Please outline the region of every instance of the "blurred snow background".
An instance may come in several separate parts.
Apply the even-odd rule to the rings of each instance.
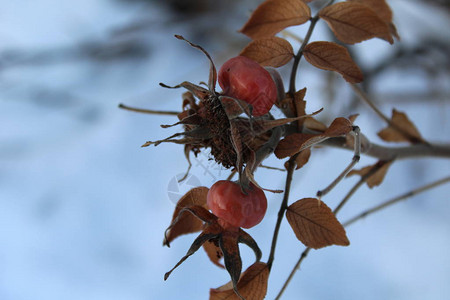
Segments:
[[[229,172],[211,164],[206,153],[193,160],[192,181],[174,189],[173,178],[187,169],[182,147],[168,144],[142,149],[140,144],[168,136],[178,129],[160,129],[159,124],[174,123],[173,117],[138,114],[117,109],[118,103],[159,110],[179,110],[182,90],[165,90],[158,83],[176,84],[184,80],[198,82],[207,79],[208,63],[200,52],[173,38],[173,34],[181,34],[209,50],[218,65],[236,54],[249,41],[237,32],[259,1],[144,1],[140,0],[18,1],[0,0],[0,300],[64,299],[207,299],[208,289],[228,282],[228,273],[210,264],[202,250],[192,256],[164,283],[163,276],[185,253],[193,239],[191,235],[179,238],[170,249],[162,247],[163,233],[170,221],[174,206],[169,192],[182,194],[193,184],[211,185],[216,180],[226,178]],[[447,299],[450,292],[450,225],[449,184],[427,192],[370,217],[347,228],[351,247],[333,247],[311,252],[285,293],[285,299]],[[450,20],[448,7],[419,1],[390,1],[402,41],[391,46],[380,40],[369,41],[352,48],[358,61],[371,76],[369,87],[381,109],[388,115],[393,107],[406,112],[427,139],[434,142],[450,142],[448,53]],[[361,211],[399,194],[448,175],[449,160],[428,158],[397,162],[391,169],[383,185],[373,190],[361,188],[338,217],[343,221]],[[339,116],[360,113],[357,123],[368,137],[377,142],[376,132],[384,126],[370,110],[352,99],[351,92],[337,79],[336,99],[330,101],[324,91],[327,85],[326,72],[315,70],[302,61],[298,87],[307,86],[308,111],[324,106],[323,121],[328,122],[339,112]],[[331,181],[351,159],[352,153],[333,149],[319,149],[313,152],[310,163],[295,174],[292,194],[299,198],[312,196]],[[284,221],[269,284],[268,299],[273,299],[304,248]],[[281,195],[269,195],[269,209],[266,219],[250,232],[258,242],[266,260]],[[261,169],[255,176],[262,186],[283,188],[285,176],[277,171]],[[334,207],[357,180],[350,177],[323,200]],[[381,62],[398,54],[399,60],[394,66],[375,71]],[[330,38],[324,24],[320,24],[312,39]],[[244,268],[253,262],[253,254],[243,246]],[[282,168],[283,162],[271,159],[266,164]],[[358,167],[374,163],[373,159],[363,158]],[[300,28],[297,32],[301,36],[306,28]]]

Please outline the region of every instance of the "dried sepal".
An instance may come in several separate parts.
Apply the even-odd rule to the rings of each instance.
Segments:
[[[219,240],[219,246],[223,253],[224,257],[225,267],[230,275],[232,282],[236,292],[238,293],[236,287],[241,273],[242,267],[242,263],[240,253],[236,236],[233,232],[224,232]]]
[[[215,222],[211,224],[210,223],[208,227],[207,225],[205,228],[200,234],[194,241],[191,246],[188,250],[185,256],[183,256],[180,260],[170,271],[166,272],[164,276],[164,280],[167,280],[171,273],[180,265],[190,256],[194,254],[205,242],[218,238],[221,233],[221,229],[223,229]]]
[[[277,68],[282,66],[289,62],[294,56],[292,45],[286,40],[282,38],[276,37],[269,37],[255,40],[251,42],[241,51],[240,55],[245,56],[257,62],[263,66],[269,66]]]
[[[347,177],[354,175],[360,175],[361,177],[365,176],[369,176],[365,181],[368,187],[371,188],[378,186],[382,183],[386,175],[388,170],[392,163],[392,161],[387,162],[385,161],[378,161],[376,164],[361,168],[361,169],[357,170],[353,170],[348,173]],[[371,173],[373,174],[368,174]]]
[[[337,219],[329,207],[323,202],[314,198],[305,198],[295,202],[288,207],[286,214],[287,219],[297,238],[308,247],[317,249],[332,245],[348,246],[350,243],[346,235],[345,229]]]
[[[170,242],[180,235],[196,232],[201,230],[203,225],[203,221],[191,214],[180,214],[181,210],[187,207],[196,205],[206,208],[206,197],[209,190],[207,187],[196,187],[187,192],[184,196],[179,199],[175,208],[172,219],[173,226],[166,233],[163,245],[170,246]],[[178,220],[175,222],[176,218]]]
[[[372,9],[363,4],[352,2],[339,2],[324,8],[319,12],[319,16],[326,21],[338,39],[343,42],[349,44],[354,44],[376,37],[383,39],[392,44],[393,41],[388,24],[381,19]]]
[[[202,47],[191,42],[185,39],[183,36],[179,35],[175,35],[176,38],[182,40],[186,41],[188,44],[204,53],[207,57],[210,63],[210,71],[208,83],[208,87],[211,92],[215,92],[215,88],[217,80],[217,72],[215,66],[211,57],[207,51],[202,48]]]
[[[210,93],[208,90],[198,85],[185,81],[175,86],[170,86],[163,83],[159,83],[160,86],[165,88],[172,89],[184,88],[191,92],[196,98],[201,99],[206,99]]]
[[[421,136],[415,125],[409,120],[408,116],[404,113],[393,109],[392,111],[391,124],[387,127],[379,132],[378,131],[378,136],[385,141],[390,142],[409,142],[413,144],[426,143],[426,142]]]
[[[306,46],[303,52],[306,60],[311,64],[318,68],[325,70],[335,71],[342,75],[347,82],[354,83],[360,83],[363,79],[363,75],[360,69],[352,59],[347,49],[344,47],[332,42],[320,41],[310,43]]]
[[[222,251],[218,245],[216,245],[216,241],[210,241],[212,240],[208,241],[203,244],[203,248],[208,256],[212,263],[221,268],[225,268],[225,266],[220,262],[223,257],[223,255]]]
[[[248,300],[263,300],[267,292],[267,288],[269,275],[269,271],[267,264],[260,262],[256,262],[247,269],[242,275],[239,280],[237,284],[237,288],[241,296]],[[210,290],[210,300],[220,300],[224,299],[231,300],[238,300],[243,299],[238,296],[234,293],[232,282],[230,282],[220,287]]]
[[[309,7],[302,0],[267,0],[256,8],[249,19],[240,31],[242,33],[253,39],[257,39],[272,36],[289,26],[300,25],[310,20],[311,14]]]
[[[277,147],[274,152],[278,159],[284,158],[295,154],[316,144],[323,142],[329,138],[341,136],[346,134],[352,131],[353,126],[349,120],[345,118],[340,117],[335,119],[329,127],[322,133],[316,134],[298,133],[294,133],[285,137],[285,138],[278,143]]]

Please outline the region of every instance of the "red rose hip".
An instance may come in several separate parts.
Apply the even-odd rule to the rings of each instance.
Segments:
[[[231,225],[237,227],[250,228],[261,222],[267,209],[267,200],[263,191],[251,183],[246,195],[241,190],[240,185],[234,182],[222,180],[212,185],[207,195],[207,205],[216,216]]]
[[[261,116],[269,112],[271,108],[277,99],[277,87],[269,72],[256,62],[244,56],[239,56],[232,58],[223,64],[218,73],[218,82],[223,91],[223,94],[246,102],[253,106],[253,116]]]

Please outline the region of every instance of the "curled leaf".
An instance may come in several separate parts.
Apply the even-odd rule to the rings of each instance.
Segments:
[[[393,108],[391,121],[391,125],[384,129],[378,132],[378,136],[385,141],[390,142],[409,142],[414,144],[421,143],[426,143],[417,129],[413,123],[411,122],[406,114]]]
[[[240,31],[242,33],[253,39],[257,39],[274,35],[289,26],[298,25],[305,23],[310,19],[311,15],[309,7],[301,0],[267,0],[258,6],[249,19]]]
[[[295,170],[297,170],[303,167],[309,160],[311,154],[311,150],[312,149],[308,148],[301,151],[296,158],[295,162],[296,164]],[[286,161],[284,166],[285,166],[286,169],[288,169],[288,161]]]
[[[282,140],[278,144],[274,152],[278,159],[284,158],[295,154],[316,144],[323,142],[329,138],[341,136],[346,134],[350,132],[353,128],[351,123],[348,119],[340,117],[335,119],[329,127],[322,133],[317,134],[295,133],[287,136]]]
[[[308,247],[316,249],[332,245],[348,246],[350,243],[346,235],[345,229],[337,219],[329,207],[323,202],[314,198],[305,198],[295,202],[288,207],[286,214],[287,219],[297,238]]]
[[[311,146],[315,143],[319,143],[327,138],[321,135],[298,133],[294,133],[287,136],[279,142],[274,152],[277,158],[281,159],[286,157],[291,156]]]
[[[263,66],[269,66],[277,68],[282,66],[289,62],[294,56],[292,45],[286,40],[282,38],[276,37],[269,37],[255,40],[251,42],[241,51],[240,55],[247,57],[257,62]]]
[[[348,133],[353,129],[352,123],[347,119],[342,117],[340,117],[335,119],[324,133],[327,137],[336,137],[347,134]]]
[[[346,48],[335,43],[331,42],[320,41],[318,42],[312,42],[306,46],[303,52],[306,60],[311,64],[318,68],[337,72],[343,76],[345,80],[351,83],[360,83],[363,79],[363,75],[360,69],[352,59]]]
[[[261,262],[256,262],[247,269],[242,275],[237,283],[237,287],[241,296],[248,300],[260,300],[264,299],[267,291],[267,287],[269,275],[269,270],[266,264]],[[225,299],[230,300],[241,299],[234,293],[232,283],[230,282],[222,286],[211,290],[210,291],[210,300],[220,300]]]
[[[317,120],[312,117],[308,118],[307,117],[304,121],[304,126],[309,129],[314,131],[323,132],[327,129],[327,126],[321,122]]]
[[[358,170],[354,170],[350,171],[347,175],[347,177],[354,175],[360,175],[361,177],[365,176],[369,174],[369,172],[373,172],[366,180],[366,184],[367,184],[369,188],[374,188],[372,187],[378,186],[382,183],[392,162],[380,161],[376,163],[376,164],[368,166]]]
[[[196,232],[202,230],[203,222],[192,214],[184,213],[186,214],[181,215],[175,224],[171,228],[167,233],[165,238],[163,244],[169,246],[171,241],[172,241],[179,236],[185,234]],[[172,223],[180,214],[180,212],[183,208],[195,205],[201,206],[206,208],[206,197],[209,190],[207,187],[196,187],[187,192],[178,202],[175,208],[172,219]]]
[[[340,2],[323,8],[318,15],[326,21],[338,39],[344,43],[353,44],[376,37],[381,38],[392,44],[393,43],[393,39],[390,33],[389,25],[380,18],[372,9],[365,5],[354,2]]]

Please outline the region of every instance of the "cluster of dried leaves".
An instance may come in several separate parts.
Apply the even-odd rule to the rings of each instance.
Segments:
[[[267,0],[258,6],[240,31],[253,40],[239,53],[256,61],[262,65],[277,68],[304,57],[312,65],[320,69],[338,72],[349,83],[360,83],[363,79],[363,74],[351,57],[346,47],[333,42],[325,41],[308,42],[316,21],[324,20],[338,40],[344,44],[353,44],[374,38],[380,38],[392,44],[398,36],[392,21],[392,13],[385,0],[353,0],[338,2],[331,1],[313,16],[307,0]],[[257,244],[250,235],[241,229],[228,228],[219,222],[216,216],[209,212],[206,203],[207,187],[198,187],[191,190],[178,201],[171,224],[166,232],[164,245],[168,245],[180,235],[196,232],[201,232],[183,258],[176,265],[174,269],[202,246],[213,264],[226,269],[232,280],[223,286],[210,290],[210,299],[263,299],[266,294],[271,262],[266,263],[260,262],[261,252]],[[286,134],[275,143],[274,154],[280,159],[288,158],[295,161],[296,170],[308,162],[312,147],[332,138],[345,137],[348,144],[353,144],[354,116],[348,118],[338,117],[328,127],[306,113],[305,88],[294,93],[290,92],[275,105],[285,114],[286,119],[265,121],[252,120],[254,128],[261,128],[261,135],[279,126],[286,126]],[[287,206],[285,210],[287,219],[297,238],[307,247],[317,249],[332,245],[348,246],[349,241],[344,228],[330,208],[318,198],[303,198]],[[228,114],[232,145],[236,157],[231,157],[229,165],[237,168],[240,174],[244,164],[251,167],[250,172],[242,171],[254,183],[253,172],[261,161],[255,158],[256,148],[249,154],[242,154],[243,148],[238,147],[250,137],[237,133],[243,121],[236,117],[246,110],[241,108]],[[193,98],[219,97],[215,90],[216,72],[210,56],[200,47],[191,43],[194,47],[201,49],[212,62],[208,89],[185,82],[176,87],[185,87],[191,92],[183,105],[195,110],[196,114],[189,114],[187,109],[179,116],[181,124],[190,129],[200,125],[197,112],[203,109],[194,102]],[[426,143],[404,113],[394,110],[387,127],[379,132],[379,137],[388,142]],[[301,25],[310,21],[310,29],[305,40],[296,54],[290,41],[274,35],[291,26]],[[368,176],[366,182],[371,188],[381,183],[390,165],[390,161],[351,171],[348,175]],[[244,243],[254,250],[257,261],[241,274],[242,265],[238,243]],[[196,135],[183,133],[188,142],[172,139],[162,140],[187,144],[187,151],[199,151],[199,146],[212,147],[209,143],[200,144]],[[223,107],[230,105],[236,110],[236,106],[222,102]],[[166,280],[173,269],[165,275]],[[292,72],[297,71],[295,63]],[[218,152],[223,145],[219,143]]]
[[[353,44],[374,38],[381,38],[392,44],[394,42],[393,37],[399,38],[392,22],[392,13],[385,0],[359,0],[340,2],[327,6],[320,10],[315,17],[311,17],[311,10],[305,2],[313,2],[298,0],[268,0],[261,4],[253,13],[248,21],[240,31],[254,40],[240,53],[266,66],[280,67],[294,58],[293,48],[287,40],[273,36],[277,33],[290,26],[300,25],[312,20],[322,19],[326,21],[338,40],[346,44]],[[333,42],[319,41],[307,44],[302,50],[306,60],[314,66],[321,69],[335,71],[341,74],[347,82],[356,83],[363,81],[363,76],[358,66],[353,61],[346,48]]]

